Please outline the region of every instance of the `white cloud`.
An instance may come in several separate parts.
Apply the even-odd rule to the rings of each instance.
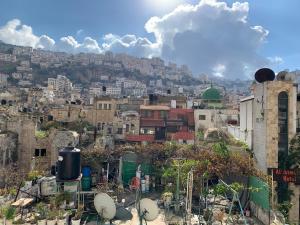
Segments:
[[[84,30],[83,29],[79,29],[78,31],[77,29],[76,36],[79,36],[83,34]]]
[[[18,45],[35,47],[38,43],[39,41],[39,37],[35,36],[32,32],[32,28],[26,25],[22,25],[20,20],[17,19],[13,19],[5,24],[4,26],[0,28],[0,40],[4,41],[6,43]]]
[[[246,1],[242,3],[238,2],[228,5],[227,3],[215,0],[201,0],[198,4],[194,5],[186,4],[179,6],[171,12],[161,17],[153,17],[148,20],[145,25],[145,30],[156,39],[152,42],[146,38],[130,34],[122,36],[111,34],[105,35],[100,42],[90,37],[85,37],[81,44],[72,36],[62,37],[56,42],[46,35],[38,36],[34,34],[30,26],[24,25],[17,19],[10,21],[0,29],[0,40],[12,44],[44,48],[49,50],[64,51],[72,53],[85,52],[100,53],[108,50],[118,53],[126,53],[140,57],[146,57],[159,56],[166,60],[188,65],[195,74],[203,73],[231,78],[245,78],[251,74],[260,67],[282,62],[279,57],[266,58],[258,54],[258,50],[266,41],[269,32],[261,26],[250,24],[248,20],[249,5]],[[82,34],[83,30],[77,30],[77,36]]]
[[[108,34],[103,37],[104,42],[102,46],[105,51],[112,51],[118,53],[126,53],[140,57],[145,57],[160,56],[160,50],[157,46],[157,44],[153,43],[146,38],[137,37],[134,35],[125,35],[121,37],[117,35],[112,34]]]
[[[264,43],[269,32],[262,27],[250,25],[247,21],[249,6],[247,2],[242,3],[236,2],[230,8],[226,3],[213,0],[202,0],[196,5],[182,5],[178,7],[172,12],[162,17],[153,17],[146,23],[145,27],[146,31],[155,35],[157,42],[161,49],[161,56],[166,59],[180,63],[189,65],[195,73],[204,73],[221,75],[227,77],[235,78],[248,75],[247,72],[255,70],[261,66],[267,64],[268,60],[261,56],[257,53],[260,46]],[[218,65],[223,65],[221,71]]]
[[[273,56],[275,57],[268,57],[268,61],[269,60],[271,64],[275,65],[279,65],[283,63],[284,63],[284,61],[281,57],[277,56]]]
[[[49,50],[53,50],[55,43],[55,41],[49,37],[45,35],[42,35],[39,39],[39,41],[37,45],[36,46],[36,47],[45,49]]]

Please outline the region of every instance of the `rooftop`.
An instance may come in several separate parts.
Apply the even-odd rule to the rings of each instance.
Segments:
[[[170,107],[161,105],[141,105],[140,108],[142,110],[166,110],[166,111],[170,110]]]
[[[220,90],[215,89],[217,88],[211,87],[209,88],[205,91],[204,92],[202,95],[202,99],[207,100],[221,100],[221,95],[219,91]]]

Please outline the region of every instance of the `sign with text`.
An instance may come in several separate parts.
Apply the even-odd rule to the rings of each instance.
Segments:
[[[294,183],[296,184],[300,182],[299,171],[297,170],[289,170],[277,169],[273,169],[273,179],[276,181],[283,181],[287,183]]]

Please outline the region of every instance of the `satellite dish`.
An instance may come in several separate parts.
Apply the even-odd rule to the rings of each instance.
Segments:
[[[152,200],[148,198],[144,198],[142,199],[141,199],[137,206],[138,210],[138,211],[143,218],[144,219],[147,221],[151,221],[155,220],[158,216],[159,210],[157,204]]]
[[[286,75],[289,73],[286,71],[282,71],[278,73],[276,77],[278,81],[279,80],[284,81],[286,79]]]
[[[94,201],[94,205],[98,213],[102,218],[110,220],[114,218],[116,214],[116,207],[114,201],[108,194],[104,193],[99,193],[95,196]]]
[[[260,83],[262,83],[266,81],[273,81],[275,79],[275,75],[274,71],[268,68],[261,68],[263,69],[259,69],[255,74],[255,80]]]

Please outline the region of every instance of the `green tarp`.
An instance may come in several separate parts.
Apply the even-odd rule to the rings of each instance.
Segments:
[[[249,186],[253,188],[253,191],[250,191],[250,200],[256,204],[257,205],[266,210],[269,210],[270,208],[270,192],[268,184],[257,177],[251,176],[249,179]]]

